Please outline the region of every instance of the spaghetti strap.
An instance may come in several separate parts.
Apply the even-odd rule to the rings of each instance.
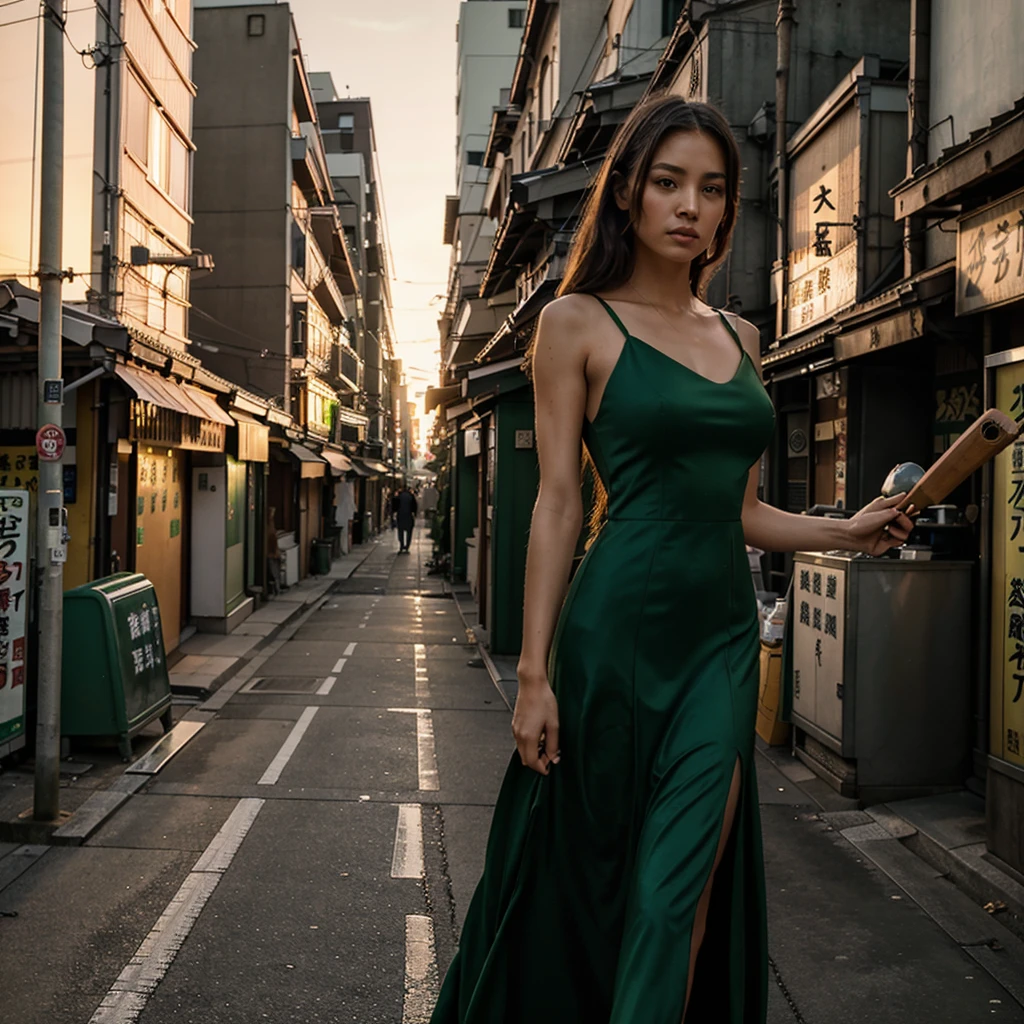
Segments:
[[[742,355],[745,351],[745,350],[738,334],[725,315],[722,310],[716,310],[727,330],[736,342],[740,349]]]
[[[630,334],[618,316],[609,304],[599,296],[593,295],[597,300],[601,304],[628,341]]]

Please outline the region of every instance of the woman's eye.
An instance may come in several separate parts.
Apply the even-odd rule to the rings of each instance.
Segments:
[[[705,190],[717,195],[722,194],[722,190],[720,186],[714,185],[708,185]]]
[[[664,178],[656,180],[656,184],[667,187],[674,187],[675,183],[672,179]]]

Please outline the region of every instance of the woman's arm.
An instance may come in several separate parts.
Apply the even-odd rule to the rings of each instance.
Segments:
[[[512,727],[523,764],[545,775],[559,758],[557,703],[548,681],[547,660],[557,619],[565,594],[570,566],[583,520],[580,473],[581,433],[587,399],[586,354],[580,338],[586,337],[587,310],[579,296],[568,295],[546,306],[538,322],[533,361],[537,446],[541,480],[532,518],[526,568],[523,642],[518,668],[519,690]]]
[[[766,551],[796,551],[853,550],[878,555],[905,542],[913,526],[908,516],[895,509],[905,495],[875,499],[849,519],[834,519],[788,513],[758,500],[759,465],[755,465],[750,472],[744,498],[742,517],[745,538],[748,544]],[[733,318],[744,347],[760,374],[760,350],[758,330],[746,321]]]

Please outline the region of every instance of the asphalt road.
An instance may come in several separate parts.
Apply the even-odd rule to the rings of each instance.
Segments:
[[[438,982],[453,955],[465,911],[480,871],[493,802],[512,747],[509,714],[438,579],[424,574],[427,545],[418,532],[411,555],[398,555],[394,534],[386,535],[361,568],[283,639],[264,651],[257,669],[184,750],[80,849],[54,849],[0,893],[0,910],[17,912],[17,918],[0,918],[0,1022],[15,1024],[249,1024],[261,1021],[336,1024],[426,1024]],[[983,926],[951,885],[924,873],[920,884],[965,926],[959,937],[935,923],[937,919],[827,823],[804,793],[766,760],[758,758],[773,958],[770,1024],[843,1024],[1024,1022],[1024,1009],[978,962],[993,954]]]

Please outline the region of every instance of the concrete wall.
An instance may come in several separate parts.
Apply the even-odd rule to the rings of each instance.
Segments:
[[[983,3],[965,3],[961,0],[932,0],[932,15],[930,57],[931,66],[929,123],[936,126],[929,135],[928,161],[934,161],[943,149],[966,140],[971,132],[987,125],[992,118],[1011,109],[1015,100],[1024,96],[1024,4],[1017,0],[987,0]],[[953,122],[936,123],[952,114]]]
[[[287,396],[286,354],[288,350],[291,174],[290,152],[293,75],[291,52],[294,42],[288,5],[254,5],[195,9],[194,30],[198,47],[194,59],[194,75],[198,92],[194,109],[194,245],[213,255],[216,268],[211,275],[194,277],[192,295],[194,307],[221,322],[226,329],[193,312],[192,333],[211,340],[220,351],[201,350],[203,361],[211,370],[262,394]],[[265,35],[248,37],[246,20],[251,12],[265,15]]]
[[[510,85],[522,36],[522,28],[509,27],[508,10],[525,10],[527,4],[522,0],[499,2],[492,0],[465,0],[459,6],[457,73],[457,137],[456,141],[457,183],[461,211],[476,212],[482,208],[488,177],[486,167],[467,165],[466,154],[471,151],[482,153],[486,148],[493,108],[499,104],[501,90]]]

